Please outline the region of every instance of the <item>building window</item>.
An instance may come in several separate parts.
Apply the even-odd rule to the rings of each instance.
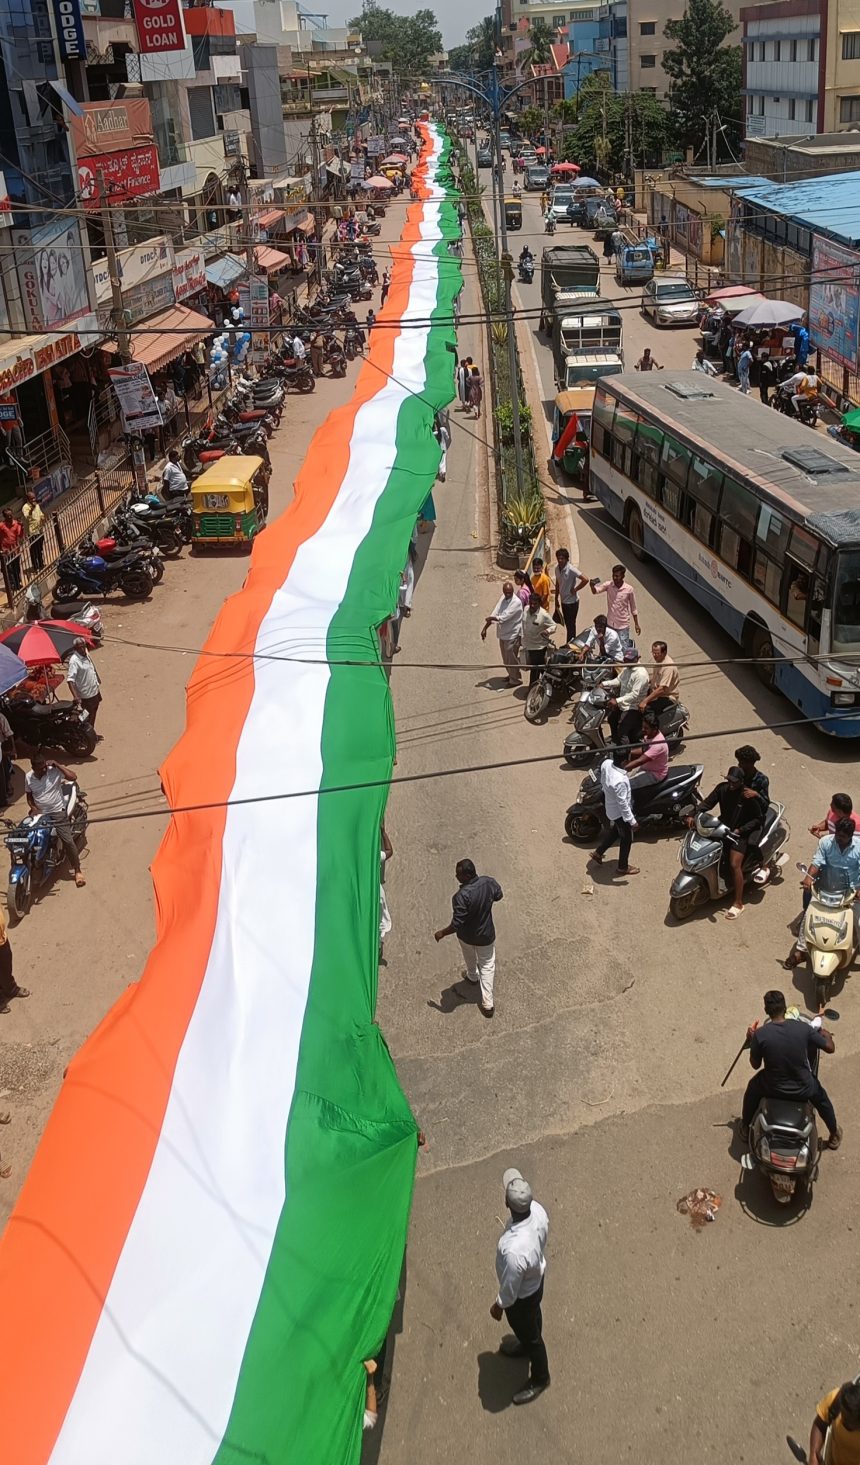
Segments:
[[[557,29],[563,27],[566,23],[566,16],[562,14],[553,15],[553,19],[552,23],[553,27]]]
[[[843,32],[842,39],[842,59],[846,60],[860,58],[860,31]]]
[[[647,87],[640,87],[640,92],[642,93],[657,96],[657,87],[645,86]]]
[[[788,100],[788,116],[789,120],[796,120],[796,102],[794,98]]]
[[[642,54],[640,58],[640,65],[642,69],[656,68],[656,55],[646,55]]]
[[[653,20],[646,22],[641,22],[639,28],[641,36],[650,36],[656,34],[656,24]]]
[[[620,17],[614,20],[614,29],[613,33],[615,39],[627,39],[627,21],[626,17]]]
[[[763,62],[765,60],[766,44],[765,42],[760,42],[758,49],[758,60]]]
[[[792,62],[796,62],[798,58],[798,42],[795,40],[791,40],[789,44],[789,60]]]
[[[840,97],[840,111],[839,118],[840,122],[847,123],[860,121],[860,96]]]
[[[808,47],[808,57],[809,61],[816,61],[818,58],[818,38],[813,38],[809,40]]]
[[[760,96],[757,100],[758,106],[758,116],[764,116],[765,110],[764,101],[764,97]]]
[[[774,60],[778,62],[782,59],[781,56],[781,42],[778,40],[774,42]]]
[[[752,115],[754,111],[754,99],[752,96],[748,96],[747,101],[747,111],[748,115]]]
[[[813,121],[813,101],[808,99],[805,103],[805,116],[804,118],[805,122],[811,124]]]

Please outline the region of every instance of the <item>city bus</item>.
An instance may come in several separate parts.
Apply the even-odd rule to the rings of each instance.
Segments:
[[[860,737],[860,455],[702,373],[667,371],[619,374],[599,379],[593,406],[589,466],[590,490],[622,527],[637,559],[654,559],[679,582],[755,662],[759,679],[780,691],[824,731],[841,737]]]

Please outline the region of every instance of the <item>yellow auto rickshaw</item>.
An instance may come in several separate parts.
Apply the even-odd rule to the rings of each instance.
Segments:
[[[553,459],[572,480],[587,482],[588,456],[595,387],[591,385],[584,385],[560,392],[555,399],[552,433]],[[557,457],[558,447],[563,443],[561,457]],[[575,414],[577,424],[573,428],[571,421]]]
[[[522,229],[522,202],[519,196],[506,196],[504,202],[505,222],[508,229]]]
[[[268,507],[268,485],[270,469],[262,457],[226,454],[191,483],[193,530],[192,548],[205,545],[234,545],[251,542],[265,526]]]

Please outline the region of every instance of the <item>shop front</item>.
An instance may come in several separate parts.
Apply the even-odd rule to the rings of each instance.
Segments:
[[[150,458],[158,457],[190,424],[193,403],[202,400],[206,376],[204,343],[215,331],[209,316],[183,305],[174,305],[142,323],[141,329],[130,333],[129,344],[133,362],[146,367],[162,415],[162,427],[152,427],[144,436],[147,453]],[[116,347],[114,342],[112,352],[115,357]]]
[[[17,495],[26,481],[41,478],[55,469],[64,468],[67,476],[71,469],[70,452],[64,425],[63,392],[74,383],[89,396],[88,383],[92,348],[83,356],[81,338],[76,331],[59,336],[44,334],[22,337],[0,345],[0,448],[0,501],[5,501]]]

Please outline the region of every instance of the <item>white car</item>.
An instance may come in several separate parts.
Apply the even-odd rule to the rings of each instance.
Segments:
[[[567,221],[568,216],[567,212],[569,204],[574,201],[574,192],[572,188],[563,188],[555,187],[549,207],[549,211],[557,224]]]
[[[652,320],[655,325],[661,326],[697,324],[701,309],[700,298],[685,278],[678,276],[665,276],[653,279],[645,286],[642,297],[642,310],[644,315]]]

